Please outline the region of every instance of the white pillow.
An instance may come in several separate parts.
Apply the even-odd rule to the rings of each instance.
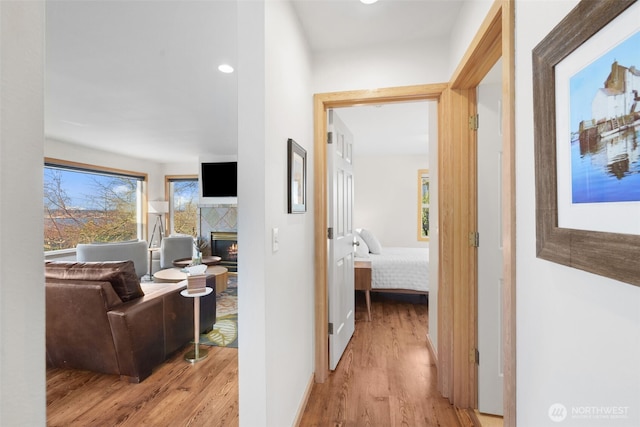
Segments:
[[[369,248],[369,251],[374,254],[380,254],[382,249],[381,245],[377,238],[367,229],[363,229],[360,231],[360,235],[365,242]]]
[[[355,233],[355,236],[358,243],[359,241],[359,245],[356,245],[356,257],[361,258],[365,258],[369,257],[369,248],[365,242],[358,233]]]

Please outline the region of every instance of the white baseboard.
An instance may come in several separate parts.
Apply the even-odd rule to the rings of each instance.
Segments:
[[[438,363],[437,350],[434,346],[430,338],[429,334],[426,335],[426,340],[428,349],[436,367],[437,370],[439,367]]]
[[[314,383],[315,383],[314,378],[314,374],[312,373],[306,388],[303,398],[299,407],[297,413],[293,426],[299,427],[311,393]]]

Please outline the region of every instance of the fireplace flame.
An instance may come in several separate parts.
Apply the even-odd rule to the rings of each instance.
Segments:
[[[228,253],[230,257],[236,258],[238,253],[238,248],[237,243],[234,243],[228,247],[227,252]]]

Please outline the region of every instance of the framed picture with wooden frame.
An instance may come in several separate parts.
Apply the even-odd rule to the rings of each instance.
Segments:
[[[420,169],[418,172],[418,209],[417,216],[418,220],[417,229],[417,235],[418,241],[429,241],[429,219],[430,197],[429,169]]]
[[[635,285],[640,286],[640,196],[640,137],[640,111],[637,93],[630,89],[640,87],[640,3],[635,0],[604,0],[595,2],[582,0],[532,51],[533,71],[537,257]],[[622,184],[630,190],[619,190]]]
[[[288,192],[288,213],[306,213],[306,200],[307,196],[306,187],[306,173],[307,169],[306,160],[306,151],[292,139],[288,139]]]

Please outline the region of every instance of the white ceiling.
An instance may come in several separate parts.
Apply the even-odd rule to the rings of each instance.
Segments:
[[[46,30],[45,133],[49,137],[161,162],[191,161],[202,153],[235,154],[237,137],[237,74],[222,74],[216,68],[222,62],[236,63],[236,3],[227,1],[83,1],[47,1]]]
[[[221,74],[216,67],[225,61],[235,66],[237,47],[235,39],[237,16],[236,2],[223,0],[199,1],[102,1],[54,0],[47,2],[46,29],[45,132],[47,137],[164,163],[193,161],[202,153],[231,154],[236,153],[237,115],[237,74]],[[313,50],[352,49],[369,45],[447,36],[462,4],[460,0],[382,0],[368,7],[355,0],[294,0],[293,4]],[[361,107],[343,110],[340,114],[355,135],[357,141],[366,140],[368,148],[389,146],[389,140],[412,142],[416,146],[426,147],[426,140],[418,142],[418,136],[427,134],[426,119],[415,124],[399,120],[427,114],[410,110],[411,104],[394,104],[381,107]],[[383,127],[383,116],[398,127],[394,131]]]
[[[402,42],[412,40],[437,39],[449,36],[454,21],[459,13],[463,0],[381,0],[371,5],[363,5],[359,0],[293,0],[292,2],[307,35],[309,43],[314,51],[340,49],[350,49],[376,45]]]

